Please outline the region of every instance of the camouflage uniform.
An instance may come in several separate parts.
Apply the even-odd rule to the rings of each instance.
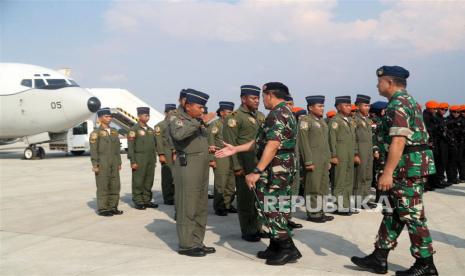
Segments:
[[[282,205],[283,209],[280,208],[279,197],[284,196],[290,197],[292,193],[291,188],[296,171],[296,156],[295,151],[297,131],[297,121],[286,103],[282,102],[275,107],[268,115],[258,133],[256,141],[258,158],[260,158],[268,141],[276,141],[280,142],[280,146],[275,156],[269,165],[261,175],[259,180],[256,185],[256,190],[261,205],[256,208],[264,208],[264,199],[267,197],[274,197],[278,199],[277,203],[272,206],[268,202],[268,211],[262,212],[259,211],[259,219],[262,223],[270,228],[270,233],[272,238],[285,238],[292,235],[292,231],[288,228],[287,223],[290,211],[290,200]]]
[[[427,258],[433,254],[432,240],[427,225],[423,203],[423,192],[427,176],[435,173],[433,154],[431,150],[427,148],[428,138],[420,107],[416,101],[404,90],[399,90],[390,99],[386,113],[382,135],[386,149],[391,142],[393,136],[403,136],[407,138],[404,152],[393,174],[393,188],[388,193],[390,202],[393,206],[392,213],[385,213],[376,238],[375,247],[382,249],[394,249],[397,244],[397,239],[406,224],[407,226],[411,243],[410,253],[416,258]]]

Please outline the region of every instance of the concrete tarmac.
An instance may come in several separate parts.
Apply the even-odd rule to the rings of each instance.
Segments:
[[[177,240],[173,206],[162,205],[160,181],[160,165],[157,165],[154,189],[155,201],[161,205],[158,209],[137,210],[131,207],[131,173],[126,155],[122,156],[123,161],[121,198],[119,208],[125,212],[122,216],[102,217],[96,215],[95,183],[89,156],[65,157],[63,153],[47,151],[46,160],[21,160],[23,148],[8,148],[0,151],[0,275],[373,275],[357,269],[350,261],[352,255],[362,256],[371,253],[375,237],[382,217],[380,212],[364,212],[348,217],[336,216],[334,221],[322,224],[317,224],[305,221],[305,213],[302,209],[294,215],[294,220],[304,225],[303,229],[296,230],[294,239],[303,256],[297,263],[276,267],[266,266],[263,261],[255,257],[256,252],[265,248],[268,242],[249,243],[241,240],[237,213],[224,217],[215,216],[210,201],[210,205],[205,245],[216,247],[218,253],[199,258],[182,256],[177,253]],[[426,212],[436,252],[434,259],[441,275],[465,275],[465,183],[425,194]],[[400,238],[398,247],[389,256],[389,275],[396,270],[409,268],[415,260],[410,256],[408,234],[405,229]]]

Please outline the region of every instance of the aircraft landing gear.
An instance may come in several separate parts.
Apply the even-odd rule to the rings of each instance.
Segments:
[[[28,160],[39,159],[44,159],[45,157],[45,151],[42,147],[38,147],[35,145],[31,145],[25,149],[24,154],[24,159]]]

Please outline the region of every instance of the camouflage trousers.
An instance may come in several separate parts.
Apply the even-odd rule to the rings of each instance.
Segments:
[[[294,174],[282,174],[276,175],[265,173],[263,173],[256,185],[256,193],[259,201],[255,203],[258,213],[259,221],[270,230],[271,238],[286,238],[292,236],[292,230],[288,226],[288,219],[290,218],[291,204],[290,198],[292,194],[292,186]]]
[[[431,256],[434,252],[432,245],[432,240],[427,225],[427,220],[425,216],[423,201],[423,193],[424,185],[428,179],[425,178],[410,178],[406,179],[394,179],[394,187],[388,192],[389,200],[392,210],[391,212],[386,211],[379,229],[375,244],[375,248],[388,249],[394,249],[397,244],[397,239],[405,226],[407,226],[411,244],[410,250],[413,257],[418,258],[425,258]]]

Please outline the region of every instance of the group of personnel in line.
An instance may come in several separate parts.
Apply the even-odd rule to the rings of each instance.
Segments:
[[[214,209],[216,215],[225,216],[229,213],[238,213],[242,239],[249,242],[257,242],[264,238],[270,239],[269,246],[256,254],[270,265],[282,265],[296,261],[302,256],[292,240],[293,229],[303,227],[291,219],[291,201],[269,203],[266,198],[305,195],[313,208],[317,203],[317,199],[332,193],[337,199],[335,205],[339,207],[335,214],[348,216],[359,212],[350,205],[354,194],[363,199],[369,197],[372,185],[377,189],[377,198],[382,194],[386,194],[393,205],[393,212],[383,212],[383,219],[376,239],[374,252],[366,257],[352,257],[351,261],[358,266],[377,273],[387,273],[387,259],[405,225],[408,229],[411,243],[411,254],[417,260],[409,270],[396,272],[396,275],[438,275],[433,260],[432,241],[427,227],[422,198],[424,189],[429,185],[437,185],[435,181],[444,179],[444,171],[438,163],[442,148],[441,143],[448,145],[448,154],[454,154],[455,167],[447,171],[448,183],[458,183],[459,179],[463,180],[463,163],[465,106],[454,106],[450,108],[451,115],[445,120],[441,107],[427,104],[425,114],[421,113],[421,107],[406,90],[408,71],[400,66],[382,66],[377,71],[379,94],[390,101],[371,103],[369,96],[358,94],[353,105],[350,96],[340,96],[335,99],[336,111],[330,111],[324,119],[325,95],[306,96],[307,110],[295,107],[288,86],[278,82],[267,83],[261,88],[251,85],[243,85],[240,92],[241,106],[235,110],[233,102],[220,101],[217,113],[206,113],[207,94],[193,89],[182,89],[178,106],[169,103],[165,107],[165,118],[153,128],[147,125],[150,116],[148,107],[137,107],[138,121],[128,132],[128,155],[132,171],[132,199],[136,209],[157,208],[157,204],[153,202],[152,189],[157,156],[162,166],[162,191],[164,203],[175,207],[176,226],[179,243],[179,254],[196,257],[215,253],[215,248],[203,244],[207,222],[209,169],[214,169]],[[102,216],[122,215],[122,211],[118,209],[121,161],[118,131],[110,126],[112,117],[110,109],[104,108],[97,112],[100,124],[90,135],[91,159],[97,183],[97,213]],[[317,223],[324,223],[335,219],[322,210],[316,211],[307,210],[307,220]],[[258,110],[260,98],[269,112],[266,116]],[[367,208],[377,207],[376,201],[372,201]],[[444,141],[435,138],[439,132]],[[237,202],[237,210],[232,203],[235,198]],[[437,126],[442,118],[442,127]]]

